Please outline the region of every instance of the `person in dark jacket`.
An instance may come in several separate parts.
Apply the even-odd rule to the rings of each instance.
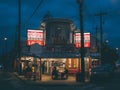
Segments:
[[[65,66],[64,71],[61,75],[61,79],[65,79],[63,78],[66,76],[65,80],[66,79],[68,78],[68,70]]]
[[[55,66],[52,71],[52,79],[58,79],[58,71]]]
[[[42,70],[42,74],[44,74],[45,70],[45,62],[43,62],[41,66]]]
[[[32,76],[32,68],[31,70],[30,66],[27,66],[26,70],[25,68],[25,77],[30,79]]]

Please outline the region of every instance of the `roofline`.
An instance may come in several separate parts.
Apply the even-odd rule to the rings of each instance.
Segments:
[[[43,23],[56,22],[56,21],[59,22],[64,22],[71,23],[72,25],[73,21],[72,20],[64,18],[46,18],[48,19],[43,19],[42,23]]]

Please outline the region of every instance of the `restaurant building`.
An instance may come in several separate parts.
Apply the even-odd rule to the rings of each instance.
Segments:
[[[20,64],[21,71],[23,72],[26,67],[26,66],[30,66],[32,68],[33,65],[35,67],[35,71],[41,73],[39,74],[44,74],[51,75],[52,69],[53,67],[57,67],[57,70],[62,73],[65,67],[68,69],[69,73],[69,75],[71,75],[75,76],[76,72],[79,70],[81,70],[81,63],[80,46],[81,48],[80,39],[80,31],[77,30],[75,26],[73,21],[68,19],[56,18],[48,18],[50,19],[45,19],[41,22],[40,29],[37,30],[33,30],[29,29],[27,34],[27,38],[22,47],[21,57]],[[90,33],[86,32],[88,33],[84,33],[84,38],[85,56],[84,61],[85,59],[85,72],[89,72],[92,67],[99,64],[99,55],[98,50],[95,50],[96,47],[95,46],[96,39],[90,35]],[[38,44],[37,47],[35,47],[36,42]],[[33,51],[39,53],[35,53],[34,55]],[[33,48],[34,46],[34,49]],[[37,48],[38,47],[38,50]]]

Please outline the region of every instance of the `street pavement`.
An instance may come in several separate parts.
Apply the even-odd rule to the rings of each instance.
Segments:
[[[51,82],[53,81],[46,83],[48,82],[42,82],[38,81],[40,82],[36,81],[26,80],[20,77],[14,73],[6,72],[0,72],[0,90],[11,90],[9,89],[14,90],[103,90],[103,87],[100,86],[100,87],[95,84],[89,83],[72,82],[69,83],[69,80],[67,83],[67,81],[65,82],[64,80],[59,82],[59,80],[58,80],[54,82]]]
[[[38,81],[28,80],[26,79],[22,76],[21,76],[14,72],[15,73],[11,72],[1,72],[0,70],[0,90],[120,90],[120,69],[117,69],[114,74],[108,81],[104,82],[96,82],[90,83],[92,82],[87,82],[83,83],[74,81],[72,83],[72,80],[70,80],[75,78],[71,78],[68,80],[54,80],[54,81],[52,80],[48,82],[42,81],[36,80]]]
[[[19,79],[15,77],[12,73],[6,72],[1,72],[0,70],[0,90],[25,90],[23,88],[24,84],[19,80],[17,80]]]
[[[114,76],[112,77],[111,78],[107,83],[104,83],[101,85],[105,87],[104,90],[120,90],[120,68],[118,68],[115,72]]]
[[[13,74],[22,81],[26,83],[26,84],[37,85],[43,85],[41,86],[46,85],[52,85],[50,86],[55,85],[59,86],[70,85],[82,85],[80,86],[87,84],[88,84],[88,82],[84,83],[80,82],[82,83],[78,82],[76,82],[75,77],[76,76],[72,77],[74,76],[68,76],[70,77],[66,80],[52,80],[50,75],[44,75],[46,74],[42,75],[42,80],[38,80],[38,78],[35,82],[34,79],[35,78],[28,79],[23,76],[24,75],[19,75],[16,73]]]

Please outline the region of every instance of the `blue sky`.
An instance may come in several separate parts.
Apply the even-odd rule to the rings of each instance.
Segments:
[[[119,24],[120,18],[120,0],[83,0],[84,2],[84,31],[86,32],[90,32],[93,34],[95,34],[95,30],[96,24],[99,28],[99,17],[97,17],[94,15],[100,12],[105,12],[108,14],[104,16],[103,17],[103,38],[104,40],[108,39],[111,46],[115,48],[117,47],[120,48],[120,44],[119,41],[120,37],[119,32],[120,34],[120,22]],[[21,24],[22,32],[21,30],[22,34],[20,35],[25,36],[26,34],[26,32],[27,28],[38,29],[40,25],[42,17],[49,11],[52,15],[53,17],[62,18],[67,18],[73,20],[78,29],[79,27],[79,7],[77,3],[76,4],[77,0],[44,0],[44,1],[39,8],[32,18],[28,19],[32,14],[36,7],[40,1],[41,0],[21,0],[21,16],[22,26]],[[3,50],[4,46],[3,47],[4,42],[3,38],[6,37],[8,38],[8,45],[9,47],[13,46],[16,32],[16,27],[18,20],[18,0],[0,0],[0,7],[1,11],[0,18],[1,22],[0,20],[0,42],[1,42],[0,47],[0,52]],[[26,24],[26,22],[29,19],[29,20]]]

